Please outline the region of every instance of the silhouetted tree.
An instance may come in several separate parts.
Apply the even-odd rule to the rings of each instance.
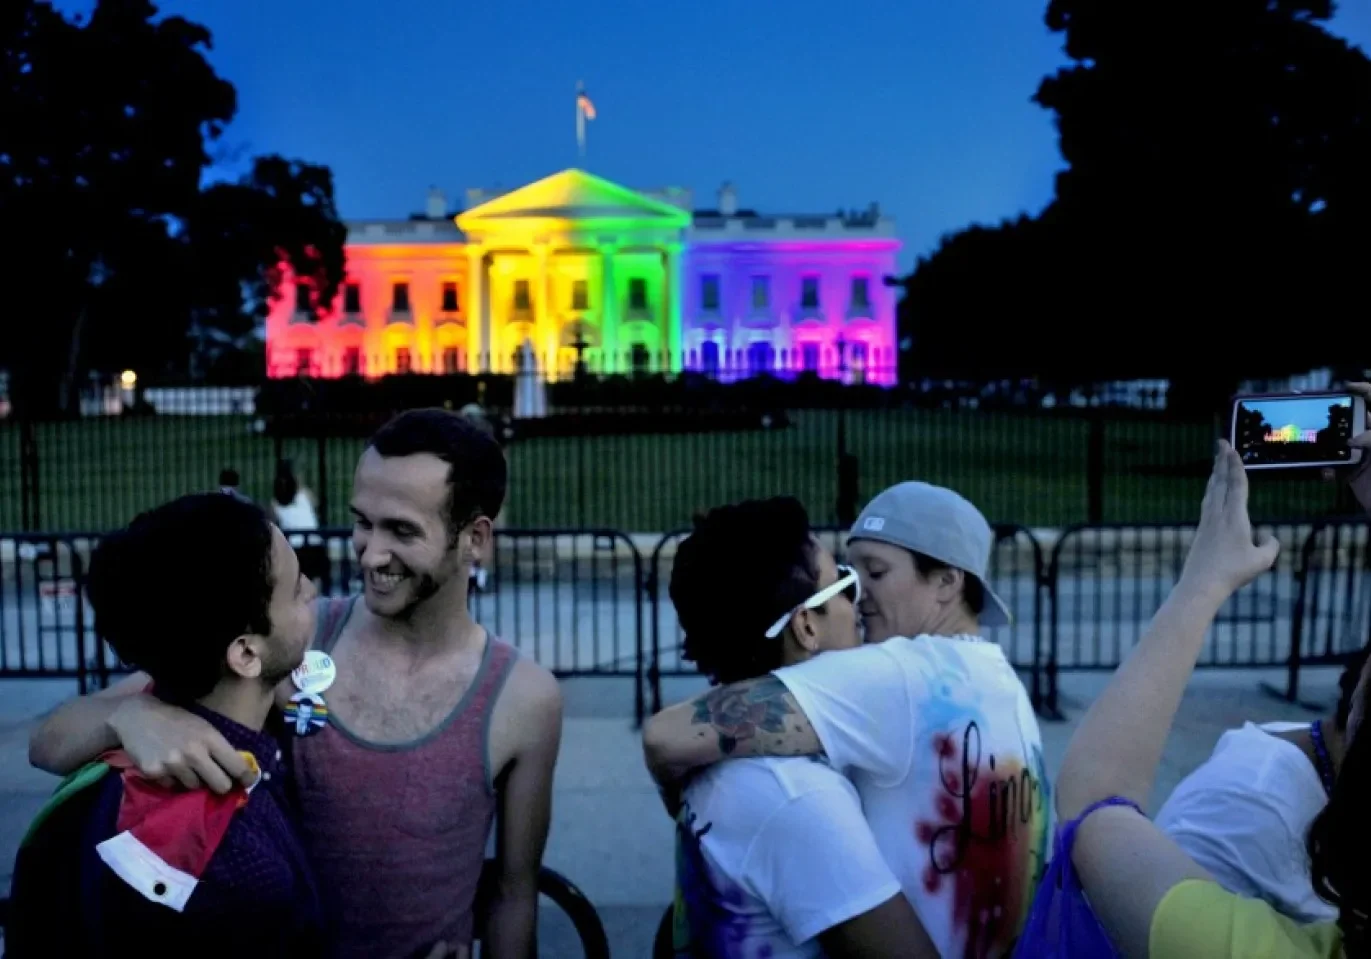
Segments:
[[[1057,177],[1055,198],[1040,216],[988,231],[976,227],[949,239],[907,279],[902,318],[916,341],[939,345],[914,361],[937,367],[957,355],[989,351],[1025,374],[1099,379],[1138,375],[1170,376],[1179,388],[1222,398],[1239,377],[1277,375],[1346,360],[1347,338],[1322,332],[1351,305],[1368,301],[1362,276],[1371,248],[1371,60],[1321,26],[1333,14],[1330,0],[1236,0],[1198,4],[1136,0],[1051,0],[1045,17],[1049,29],[1063,34],[1071,64],[1042,81],[1034,100],[1055,114],[1066,169]],[[1025,318],[1032,318],[1042,335],[1025,335]],[[974,342],[952,335],[974,328]]]
[[[37,411],[71,407],[77,375],[87,370],[115,370],[126,366],[150,373],[186,367],[193,323],[237,337],[261,315],[283,261],[308,281],[326,305],[342,278],[342,231],[334,207],[328,170],[275,158],[260,159],[242,183],[201,187],[210,158],[206,149],[236,112],[235,90],[206,61],[209,31],[181,17],[157,18],[157,9],[145,0],[99,0],[88,21],[68,20],[43,1],[10,0],[0,6],[0,204],[11,242],[4,257],[7,336],[0,340],[0,365],[10,370],[13,399]]]

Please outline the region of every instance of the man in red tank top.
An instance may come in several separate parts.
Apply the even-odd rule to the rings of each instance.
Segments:
[[[550,819],[551,781],[561,735],[561,695],[552,674],[487,633],[468,613],[467,593],[472,567],[491,556],[491,518],[498,515],[506,490],[506,462],[497,442],[462,417],[443,410],[414,410],[397,417],[372,437],[354,475],[354,544],[363,572],[363,596],[323,601],[315,647],[331,656],[337,676],[326,692],[328,721],[292,726],[293,770],[309,851],[335,921],[338,958],[464,954],[472,941],[475,895],[492,821],[497,829],[496,881],[485,920],[484,955],[497,959],[530,959],[535,953],[537,877]],[[140,694],[147,680],[137,675],[109,690],[67,703],[42,724],[31,740],[31,758],[38,767],[63,774],[108,749],[122,746],[145,773],[224,791],[248,773],[235,751],[203,720]],[[283,704],[296,690],[282,691]]]

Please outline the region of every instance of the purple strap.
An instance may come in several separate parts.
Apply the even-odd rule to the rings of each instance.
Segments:
[[[1131,808],[1140,815],[1144,815],[1138,805],[1130,799],[1120,796],[1113,796],[1095,802],[1089,805],[1076,817],[1057,829],[1055,856],[1065,855],[1069,857],[1074,841],[1075,832],[1083,821],[1094,812],[1102,808],[1116,806],[1125,806]]]

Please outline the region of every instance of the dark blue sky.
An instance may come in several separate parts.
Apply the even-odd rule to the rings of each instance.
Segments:
[[[1051,196],[1053,174],[1061,166],[1050,115],[1029,101],[1040,79],[1064,61],[1060,40],[1041,23],[1046,0],[853,0],[739,0],[461,3],[447,0],[165,0],[160,8],[200,21],[215,34],[212,61],[239,92],[239,116],[220,145],[228,156],[277,152],[330,165],[344,217],[400,217],[421,209],[428,185],[442,186],[456,203],[467,186],[512,187],[575,164],[574,85],[583,78],[601,116],[590,128],[586,169],[630,186],[686,185],[705,206],[725,179],[736,183],[744,206],[775,212],[826,212],[876,201],[897,218],[907,266],[948,231],[1041,208]],[[1344,1],[1334,30],[1371,51],[1371,3]],[[58,0],[63,11],[90,9],[93,0]]]

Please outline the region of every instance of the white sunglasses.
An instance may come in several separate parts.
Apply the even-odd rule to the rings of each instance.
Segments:
[[[840,576],[835,582],[813,594],[810,598],[792,609],[777,620],[765,633],[765,637],[769,639],[779,636],[796,613],[802,610],[818,609],[840,594],[845,594],[854,605],[860,601],[861,597],[860,579],[856,570],[849,566],[840,564],[836,567]]]

